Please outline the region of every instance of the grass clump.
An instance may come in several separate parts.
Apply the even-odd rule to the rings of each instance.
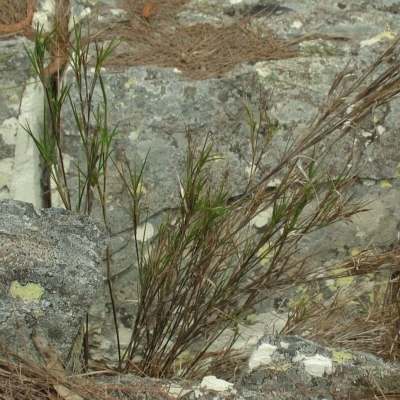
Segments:
[[[308,234],[367,210],[366,205],[355,201],[351,190],[357,179],[356,172],[349,166],[357,161],[355,154],[349,154],[342,169],[333,176],[328,172],[332,149],[345,138],[352,137],[356,129],[371,112],[373,107],[384,104],[399,93],[395,85],[399,63],[381,73],[377,72],[398,45],[397,40],[363,75],[347,66],[335,80],[324,105],[324,109],[305,134],[298,141],[294,140],[271,171],[260,175],[262,163],[279,132],[270,120],[265,107],[261,105],[257,117],[248,109],[252,163],[248,185],[243,194],[235,198],[231,196],[226,178],[218,177],[218,184],[212,181],[215,176],[213,164],[220,156],[214,153],[207,139],[201,144],[196,144],[188,132],[188,150],[185,162],[187,175],[176,180],[182,197],[179,213],[170,216],[160,228],[156,239],[144,251],[142,246],[137,246],[137,257],[139,261],[138,309],[129,346],[123,356],[125,367],[146,375],[170,377],[177,372],[174,361],[179,360],[179,375],[190,377],[199,376],[199,370],[218,373],[212,366],[221,366],[233,349],[245,317],[253,312],[255,307],[277,290],[304,284],[317,283],[323,280],[374,273],[393,264],[393,254],[378,255],[367,249],[339,264],[315,267],[310,261],[313,255],[300,253],[302,241]],[[132,186],[125,169],[119,171],[133,203],[137,204],[142,173],[137,175]],[[312,303],[308,302],[294,312],[285,329],[288,333],[291,328],[310,318],[308,310]],[[210,347],[227,329],[231,332],[231,340],[218,352],[209,352]],[[263,214],[265,219],[261,232],[254,228],[254,219]],[[140,206],[132,207],[133,221],[140,220]],[[322,308],[318,316],[324,320]],[[348,293],[347,302],[353,297]]]
[[[177,176],[176,188],[181,198],[179,209],[169,213],[152,241],[144,241],[138,228],[145,219],[142,192],[145,165],[114,162],[129,199],[135,243],[132,257],[137,259],[139,272],[137,305],[129,344],[123,350],[119,334],[115,299],[113,293],[111,248],[107,252],[107,280],[113,308],[120,371],[132,370],[143,376],[170,378],[175,375],[193,378],[205,373],[216,373],[234,351],[245,317],[275,291],[302,284],[317,283],[326,279],[368,274],[392,266],[391,254],[378,255],[366,250],[337,265],[315,267],[309,262],[312,256],[299,250],[304,239],[308,234],[366,210],[366,205],[356,202],[351,191],[357,179],[356,171],[351,167],[358,159],[351,153],[335,174],[329,173],[332,151],[343,140],[352,139],[357,128],[373,110],[393,99],[400,92],[400,63],[397,58],[387,67],[386,62],[397,55],[400,39],[396,39],[380,57],[364,72],[348,65],[336,78],[318,116],[304,135],[291,136],[290,143],[272,168],[264,172],[264,162],[278,137],[286,127],[272,124],[262,98],[257,113],[247,110],[251,164],[248,183],[240,196],[232,196],[227,169],[217,177],[216,161],[223,158],[213,147],[209,135],[200,143],[187,131],[187,150],[184,176]],[[102,72],[102,65],[119,43],[113,40],[106,45],[94,44],[95,64],[94,73],[89,68],[90,40],[85,45],[80,28],[75,25],[67,56],[68,62],[73,71],[79,99],[78,106],[70,99],[71,86],[58,81],[56,86],[46,71],[46,51],[61,33],[57,29],[49,35],[38,28],[34,51],[28,53],[33,67],[45,89],[48,114],[44,116],[44,128],[40,136],[25,127],[39,149],[49,173],[66,208],[92,214],[95,190],[105,223],[109,227],[106,199],[108,170],[117,128],[109,128],[109,107]],[[64,107],[70,107],[81,142],[85,163],[75,165],[78,179],[77,196],[73,199],[63,160],[61,115]],[[305,306],[291,316],[285,332],[291,332],[310,316]],[[227,331],[231,337],[219,351],[210,351],[212,345]],[[94,103],[93,93],[98,84],[101,94],[101,103]],[[89,367],[89,355],[86,350],[85,367]],[[266,219],[261,225],[254,221],[258,218]],[[90,338],[86,330],[86,349]]]

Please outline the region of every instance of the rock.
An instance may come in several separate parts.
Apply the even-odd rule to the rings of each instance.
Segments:
[[[72,365],[78,361],[83,344],[78,339],[81,334],[83,321],[99,286],[102,282],[102,276],[97,267],[104,254],[108,241],[108,234],[100,221],[87,215],[79,215],[60,209],[53,208],[40,210],[27,203],[9,200],[0,200],[0,341],[2,345],[0,351],[3,356],[10,350],[16,352],[21,356],[41,360],[31,341],[31,335],[40,334],[52,345],[64,363]]]
[[[366,353],[346,350],[341,348],[329,348],[296,336],[280,335],[265,335],[259,342],[234,388],[226,391],[220,381],[215,387],[201,384],[194,390],[180,397],[180,399],[232,399],[241,400],[245,399],[286,400],[292,399],[301,400],[325,400],[373,397],[376,394],[398,392],[399,388],[400,362],[385,362],[381,359]]]
[[[390,393],[399,388],[400,363],[386,362],[379,358],[366,353],[351,351],[345,349],[324,347],[311,341],[296,336],[278,335],[266,335],[260,341],[249,360],[246,369],[244,370],[237,386],[244,397],[249,399],[248,394],[255,393],[264,393],[269,395],[271,399],[289,399],[293,398],[301,400],[354,398],[358,399],[380,393],[380,389],[385,393]]]
[[[0,89],[0,151],[0,197],[15,199],[33,203],[42,207],[41,183],[42,171],[39,164],[38,151],[30,145],[32,141],[26,133],[23,128],[28,122],[34,131],[39,131],[43,128],[41,122],[43,114],[43,89],[31,76],[29,59],[25,49],[33,50],[32,42],[25,39],[14,38],[5,42],[0,42]]]
[[[209,129],[217,151],[224,155],[230,166],[230,182],[234,195],[241,193],[247,181],[251,157],[246,112],[246,104],[256,113],[260,94],[269,100],[269,111],[273,121],[289,124],[296,132],[303,132],[319,110],[336,75],[348,61],[354,61],[359,73],[363,72],[390,43],[394,36],[390,29],[400,26],[399,7],[389,0],[370,2],[338,2],[334,0],[309,0],[302,2],[282,2],[277,6],[252,0],[235,0],[171,2],[171,8],[161,4],[146,24],[141,18],[143,6],[134,2],[124,11],[118,1],[71,1],[71,20],[84,21],[87,15],[98,19],[101,33],[111,38],[121,25],[139,30],[143,35],[124,35],[132,41],[122,44],[102,73],[110,107],[109,124],[121,130],[114,143],[113,154],[117,163],[126,159],[142,162],[150,149],[147,168],[144,172],[143,191],[146,195],[146,232],[155,232],[163,210],[177,207],[179,203],[179,188],[177,174],[183,176],[183,159],[186,147],[185,125],[199,138]],[[365,151],[358,182],[354,189],[355,199],[369,203],[370,212],[362,214],[352,226],[345,221],[309,235],[308,241],[300,250],[305,254],[321,253],[308,261],[314,265],[328,265],[358,252],[373,242],[376,248],[384,249],[397,243],[398,234],[396,229],[400,216],[398,201],[400,190],[399,176],[400,154],[398,140],[398,111],[400,102],[398,98],[373,111],[361,127],[354,132],[354,148],[352,139],[332,153],[332,163],[340,165],[348,151]],[[8,57],[0,62],[2,88],[12,86],[10,90],[0,92],[0,102],[6,106],[0,109],[0,188],[2,197],[24,199],[36,191],[31,201],[40,204],[37,166],[39,162],[31,142],[21,127],[28,120],[30,125],[42,117],[40,85],[35,86],[35,96],[28,90],[35,85],[27,85],[24,95],[22,85],[29,80],[29,64],[20,41],[13,39],[1,45],[0,54]],[[131,301],[136,297],[137,267],[132,253],[133,239],[130,212],[118,173],[111,166],[107,202],[108,212],[113,239],[113,277],[118,283],[117,317],[124,351],[128,343],[135,311]],[[291,59],[263,59],[263,54],[257,53],[252,59],[240,57],[233,50],[243,43],[231,41],[233,36],[244,27],[238,25],[249,15],[254,17],[245,28],[255,32],[260,29],[279,46],[282,40],[294,40],[302,35],[315,35],[315,39],[302,42]],[[91,321],[98,328],[91,338],[93,359],[115,365],[118,360],[113,317],[106,288],[99,295],[92,308]],[[200,48],[204,43],[195,43],[200,49],[188,47],[190,55],[179,53],[176,48],[183,36],[175,44],[167,41],[175,32],[183,28],[190,40],[194,41],[195,22],[201,24],[199,32],[207,39],[207,31],[217,35],[217,28],[232,25],[221,41],[229,49],[226,53]],[[62,121],[63,142],[68,178],[77,182],[74,162],[80,159],[79,138],[71,111],[64,110]],[[23,304],[23,288],[41,301],[50,295],[43,285],[15,275],[12,290]],[[150,48],[148,53],[134,43],[144,36],[149,44],[153,33],[162,37],[166,49],[174,49],[162,62],[154,62],[153,56],[165,53],[159,48]],[[290,134],[276,135],[277,142],[269,151],[264,167],[270,170],[287,145]],[[289,294],[262,304],[263,312],[273,313],[288,299]],[[320,283],[330,296],[350,280]],[[225,63],[230,66],[218,74],[212,74],[213,68]],[[296,363],[305,369],[314,364],[308,358]],[[74,340],[69,338],[61,352],[68,360],[68,347]],[[329,360],[317,357],[318,363],[329,371]],[[74,83],[71,71],[65,71],[64,82]],[[96,88],[94,98],[101,107],[101,91]],[[140,64],[128,62],[136,53],[140,55]],[[25,298],[33,311],[41,312],[33,301]],[[204,53],[211,59],[202,58],[204,65],[193,62]],[[211,63],[212,54],[227,55],[222,62],[218,57]],[[80,101],[74,87],[71,92],[73,100]],[[207,77],[198,78],[208,67],[211,72]],[[13,332],[15,343],[21,343],[19,334]],[[259,366],[247,376],[255,379]],[[64,281],[72,277],[62,270]],[[62,292],[55,281],[55,291]],[[27,186],[27,182],[35,182],[33,187]],[[255,51],[261,46],[253,44]],[[29,321],[38,322],[31,316]]]

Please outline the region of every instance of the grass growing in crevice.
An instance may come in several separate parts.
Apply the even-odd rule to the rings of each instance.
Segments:
[[[94,40],[94,56],[95,64],[93,72],[89,73],[89,58],[92,47],[90,41],[83,38],[82,29],[79,25],[74,24],[71,41],[66,36],[64,25],[59,24],[50,32],[45,32],[43,27],[38,27],[33,50],[26,50],[34,72],[42,84],[45,95],[45,114],[43,118],[43,129],[41,133],[33,132],[28,123],[23,127],[33,140],[40,153],[53,184],[65,208],[90,215],[93,210],[94,192],[97,192],[102,212],[102,216],[105,226],[109,229],[106,201],[107,189],[108,164],[112,150],[111,144],[114,138],[118,133],[117,127],[110,129],[108,122],[109,109],[106,92],[101,74],[104,62],[108,58],[118,45],[119,41],[111,41],[107,44],[100,44]],[[66,107],[70,107],[76,129],[80,136],[81,146],[85,161],[83,166],[79,161],[75,164],[78,178],[78,187],[72,189],[77,191],[77,198],[74,205],[71,195],[70,183],[67,178],[63,149],[62,112]],[[68,40],[68,46],[64,46],[64,52],[62,56],[67,58],[69,66],[72,70],[79,98],[78,104],[74,102],[70,95],[72,85],[59,80],[60,71],[51,69],[54,64],[49,57],[50,49],[57,45],[60,41],[64,43]],[[112,303],[114,306],[111,278],[111,254],[109,246],[106,253],[107,268],[107,280]],[[98,86],[101,91],[101,104],[94,105],[94,92]],[[85,365],[88,365],[87,336],[85,342]],[[119,344],[118,326],[115,322],[116,333]],[[86,326],[86,336],[88,331]]]
[[[181,197],[179,209],[169,214],[158,230],[156,237],[150,242],[144,241],[139,232],[139,226],[144,219],[142,191],[145,165],[115,163],[129,199],[135,243],[133,254],[137,259],[139,275],[137,304],[130,342],[126,349],[121,349],[111,277],[112,273],[111,248],[107,250],[107,277],[113,310],[118,347],[119,369],[125,371],[132,370],[141,375],[170,378],[175,375],[193,378],[205,373],[216,373],[235,350],[235,343],[240,337],[240,328],[246,316],[275,290],[352,275],[363,275],[392,267],[392,253],[372,255],[365,251],[337,265],[314,267],[308,262],[313,255],[298,252],[305,235],[366,210],[366,206],[355,201],[350,191],[356,181],[356,171],[348,166],[357,161],[352,153],[334,175],[328,171],[334,146],[355,134],[356,129],[375,109],[397,96],[400,90],[400,61],[396,60],[386,67],[386,62],[398,52],[400,39],[396,39],[365,73],[347,66],[336,78],[319,115],[304,135],[292,141],[275,165],[266,173],[262,172],[263,162],[285,126],[274,126],[260,98],[260,108],[257,116],[248,108],[250,169],[248,184],[240,196],[232,197],[227,175],[216,176],[215,164],[224,157],[213,148],[209,136],[199,143],[187,132],[187,150],[184,176],[177,176],[176,187]],[[49,34],[38,28],[34,51],[28,53],[33,67],[45,90],[48,114],[44,116],[44,129],[39,136],[26,125],[26,130],[37,146],[65,207],[89,214],[93,212],[94,191],[99,199],[104,222],[109,228],[106,201],[108,167],[117,130],[108,126],[109,105],[101,67],[118,44],[115,40],[104,46],[94,42],[95,66],[93,74],[89,68],[89,44],[84,45],[80,28],[75,25],[68,52],[68,62],[73,71],[79,101],[77,105],[70,98],[71,85],[61,84],[57,93],[49,83],[46,71],[47,52],[57,35],[57,29]],[[70,107],[81,142],[85,163],[75,165],[78,178],[77,197],[74,205],[63,159],[61,112],[66,107]],[[285,329],[292,332],[314,316],[305,305],[294,313]],[[217,351],[211,351],[212,347],[224,333],[230,333],[230,339]],[[261,230],[256,229],[254,220],[263,212],[269,212]],[[94,102],[93,94],[96,87],[100,87],[101,97],[100,105]],[[315,313],[320,317],[329,306]],[[86,354],[85,366],[90,357]]]

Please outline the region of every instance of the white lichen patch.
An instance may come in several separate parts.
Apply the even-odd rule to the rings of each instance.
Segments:
[[[299,353],[294,357],[293,356],[292,362],[295,363],[302,362],[307,373],[312,376],[321,377],[325,376],[326,374],[331,375],[334,371],[333,361],[330,358],[317,354],[313,356],[309,357]]]
[[[205,377],[204,377],[200,384],[200,388],[207,389],[209,389],[220,392],[221,391],[227,391],[233,389],[233,383],[230,383],[224,380],[216,378],[215,376],[207,376]]]
[[[123,350],[126,350],[129,346],[131,341],[132,333],[132,329],[129,329],[124,326],[125,325],[119,324],[119,328],[118,329],[119,333],[120,345]]]
[[[153,237],[154,235],[154,227],[149,223],[144,223],[146,224],[141,224],[137,229],[137,238],[138,240],[143,242],[147,241]]]
[[[267,343],[263,343],[254,351],[249,360],[249,369],[252,370],[262,365],[267,365],[271,363],[272,361],[272,355],[273,355],[277,348],[277,347]]]
[[[310,357],[303,361],[306,371],[311,375],[321,377],[326,374],[331,375],[334,371],[332,359],[319,355],[313,356],[315,357]]]
[[[270,69],[267,67],[267,63],[265,62],[259,62],[257,63],[256,63],[254,68],[258,75],[263,78],[268,77],[272,73]]]
[[[376,184],[376,180],[372,179],[362,179],[361,181],[362,185],[369,187],[370,187]]]
[[[127,15],[127,11],[122,9],[116,8],[110,8],[110,11],[112,15],[116,18],[118,18],[120,22],[124,22],[128,21]]]
[[[298,21],[295,21],[289,26],[294,29],[299,29],[303,27],[303,23],[301,21],[297,20]]]
[[[79,14],[75,14],[71,16],[68,27],[69,32],[73,31],[74,26],[78,25],[80,23],[79,22],[88,17],[91,15],[91,11],[90,7],[86,7],[86,8],[82,10]]]
[[[377,133],[380,135],[382,135],[386,130],[386,128],[385,127],[381,125],[377,125],[376,128]]]
[[[268,209],[261,212],[251,219],[250,224],[251,226],[255,226],[257,228],[261,228],[268,224],[273,212],[273,207],[269,207]]]
[[[0,161],[0,189],[4,189],[7,194],[8,194],[10,186],[11,186],[12,173],[13,165],[13,159],[11,158],[5,158]],[[4,192],[3,194],[2,192],[2,198],[6,197]]]
[[[13,117],[3,121],[2,125],[0,127],[0,134],[6,144],[10,145],[14,145],[16,141],[16,136],[19,124],[17,119]]]
[[[54,1],[50,0],[41,0],[40,5],[41,11],[37,11],[33,14],[31,26],[35,29],[38,25],[43,28],[45,32],[51,32],[54,28],[53,20],[52,16],[55,15],[55,5]]]

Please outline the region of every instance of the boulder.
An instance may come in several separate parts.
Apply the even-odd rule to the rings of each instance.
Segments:
[[[101,221],[86,215],[77,215],[66,210],[54,208],[38,209],[30,204],[11,200],[0,200],[0,353],[4,356],[12,351],[21,356],[42,361],[31,338],[40,335],[55,349],[64,364],[79,368],[79,364],[82,347],[81,335],[83,322],[99,286],[102,282],[102,276],[97,267],[104,255],[108,240],[108,234]]]

